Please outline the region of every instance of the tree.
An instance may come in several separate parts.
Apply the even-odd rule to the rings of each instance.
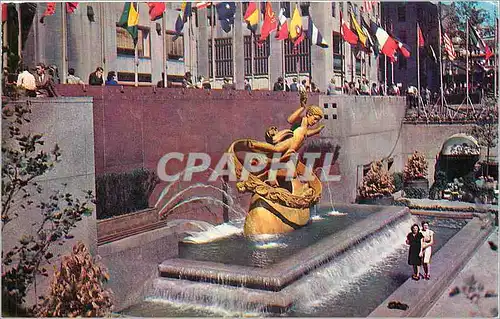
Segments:
[[[22,234],[19,240],[19,244],[8,251],[2,251],[2,261],[4,268],[2,275],[2,312],[11,315],[26,315],[30,312],[22,307],[29,289],[34,284],[36,289],[36,275],[49,276],[43,263],[48,262],[54,257],[52,247],[56,244],[62,245],[66,239],[72,238],[71,231],[83,217],[91,214],[92,210],[90,206],[94,199],[91,191],[87,191],[84,200],[74,198],[72,194],[59,190],[50,195],[47,201],[42,201],[35,205],[40,211],[40,221],[35,221],[32,225],[36,231],[30,234]],[[54,167],[61,155],[59,148],[56,144],[51,152],[45,152],[39,149],[44,143],[42,134],[33,134],[26,131],[25,125],[29,123],[30,105],[29,101],[25,103],[19,102],[3,105],[2,121],[6,131],[2,140],[2,231],[27,208],[33,206],[34,202],[32,194],[37,193],[41,194],[44,189],[36,182],[36,178],[42,176]]]
[[[465,40],[466,21],[468,21],[471,26],[475,27],[482,24],[489,19],[489,13],[485,10],[478,7],[478,1],[454,1],[451,5],[447,6],[442,15],[442,20],[444,20],[444,31],[451,37],[455,37],[457,36]]]
[[[486,147],[487,151],[486,160],[486,176],[488,176],[488,166],[490,155],[490,149],[495,147],[497,145],[498,135],[498,125],[494,123],[484,122],[486,123],[481,123],[477,124],[471,129],[470,134],[478,140],[478,144],[483,147]]]

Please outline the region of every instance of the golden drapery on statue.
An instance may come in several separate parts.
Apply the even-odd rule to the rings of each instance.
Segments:
[[[236,174],[238,191],[253,193],[248,213],[245,220],[244,235],[273,234],[285,233],[292,231],[308,224],[310,219],[310,208],[319,201],[323,187],[318,177],[299,160],[294,163],[290,159],[298,153],[306,138],[319,134],[324,126],[313,127],[323,118],[323,111],[317,106],[306,106],[307,100],[306,92],[300,92],[300,107],[287,119],[292,129],[285,129],[280,131],[274,126],[267,129],[265,136],[266,142],[249,139],[240,139],[233,142],[227,152],[231,157],[230,162],[233,166]],[[244,167],[244,161],[237,155],[256,152],[266,165],[258,172],[249,173]],[[272,162],[277,163],[287,163],[288,167],[271,171]],[[301,177],[310,176],[305,180],[301,181]],[[287,177],[291,170],[294,173]],[[249,177],[242,179],[243,174]],[[276,154],[280,155],[273,158]]]

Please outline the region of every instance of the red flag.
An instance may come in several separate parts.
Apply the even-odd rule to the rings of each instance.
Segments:
[[[340,10],[340,14],[341,34],[343,38],[343,39],[352,45],[356,45],[358,41],[358,37],[349,27],[342,17],[342,12]]]
[[[298,47],[299,44],[304,40],[306,35],[305,34],[302,29],[300,29],[300,34],[299,32],[299,30],[297,31],[300,35],[294,40],[296,41],[293,41],[294,47]]]
[[[67,13],[72,14],[77,8],[79,3],[77,2],[67,2],[66,5],[66,9]]]
[[[147,4],[149,7],[149,12],[150,20],[153,21],[163,18],[162,17],[166,7],[165,4],[165,2],[148,2]]]
[[[284,8],[281,8],[279,15],[279,31],[276,33],[275,38],[278,40],[283,40],[288,39],[289,35],[288,27],[287,18],[284,14]]]
[[[269,2],[270,1],[266,2],[266,8],[265,12],[264,21],[261,30],[261,35],[259,41],[260,42],[264,42],[271,32],[277,30],[278,22],[275,13],[273,12],[271,3]]]
[[[8,17],[8,4],[3,3],[2,6],[2,23],[7,21]]]
[[[40,21],[42,23],[44,23],[44,19],[46,16],[50,16],[54,14],[55,14],[56,8],[56,3],[54,2],[48,2],[47,5],[45,12],[43,13],[41,18]]]
[[[421,26],[417,26],[418,45],[420,47],[424,47],[425,44],[424,39],[421,28],[419,27]]]

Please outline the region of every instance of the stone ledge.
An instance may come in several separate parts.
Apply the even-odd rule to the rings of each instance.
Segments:
[[[482,244],[493,228],[489,225],[483,230],[483,222],[478,219],[474,218],[462,229],[445,244],[433,257],[431,268],[432,279],[428,281],[422,280],[416,282],[410,278],[372,312],[368,317],[422,317],[428,311],[466,263],[471,257],[475,250]],[[387,306],[390,301],[398,301],[408,305],[409,309],[405,311],[394,309],[389,309]],[[408,272],[411,272],[409,267]]]

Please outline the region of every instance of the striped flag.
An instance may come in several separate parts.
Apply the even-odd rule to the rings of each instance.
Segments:
[[[201,2],[197,2],[195,5],[196,9],[201,10],[199,9],[204,9],[210,6],[211,6],[211,2],[207,2],[203,1]]]
[[[341,34],[344,40],[348,42],[348,43],[352,45],[356,45],[358,41],[358,37],[349,27],[346,22],[346,21],[343,20],[342,15],[342,11],[340,11],[340,18],[341,30]]]
[[[473,26],[469,26],[470,28],[469,36],[472,43],[476,48],[485,53],[485,57],[487,61],[493,54],[490,49],[479,35]]]
[[[311,43],[319,46],[323,48],[328,48],[328,44],[323,38],[317,27],[316,27],[311,18],[310,16],[309,19],[307,34],[307,37],[311,39]]]
[[[446,33],[443,33],[443,38],[444,48],[450,61],[452,61],[456,59],[456,54],[453,45],[452,41]]]
[[[256,31],[258,26],[260,13],[257,7],[257,3],[255,2],[249,2],[249,4],[245,13],[244,17],[244,21],[247,22],[247,27],[251,32],[255,34]]]
[[[288,25],[287,18],[284,13],[286,9],[282,8],[281,7],[278,18],[279,26],[279,31],[275,33],[275,38],[278,40],[283,40],[288,39],[289,35]]]
[[[367,36],[363,31],[359,24],[358,23],[352,11],[350,13],[351,18],[351,22],[354,26],[354,30],[355,29],[361,43],[366,49],[367,47]]]
[[[120,19],[117,25],[119,27],[126,29],[132,37],[135,45],[137,45],[138,37],[138,29],[139,15],[137,9],[137,3],[126,2]]]
[[[399,48],[399,44],[383,29],[375,23],[376,22],[371,21],[370,28],[372,32],[375,36],[378,42],[382,53],[390,58],[394,57],[397,49]]]
[[[7,21],[8,19],[8,4],[4,3],[2,3],[2,23]]]
[[[379,1],[364,0],[363,2],[363,6],[362,8],[364,12],[368,12],[368,13],[372,12],[374,7],[375,7],[378,2]]]

